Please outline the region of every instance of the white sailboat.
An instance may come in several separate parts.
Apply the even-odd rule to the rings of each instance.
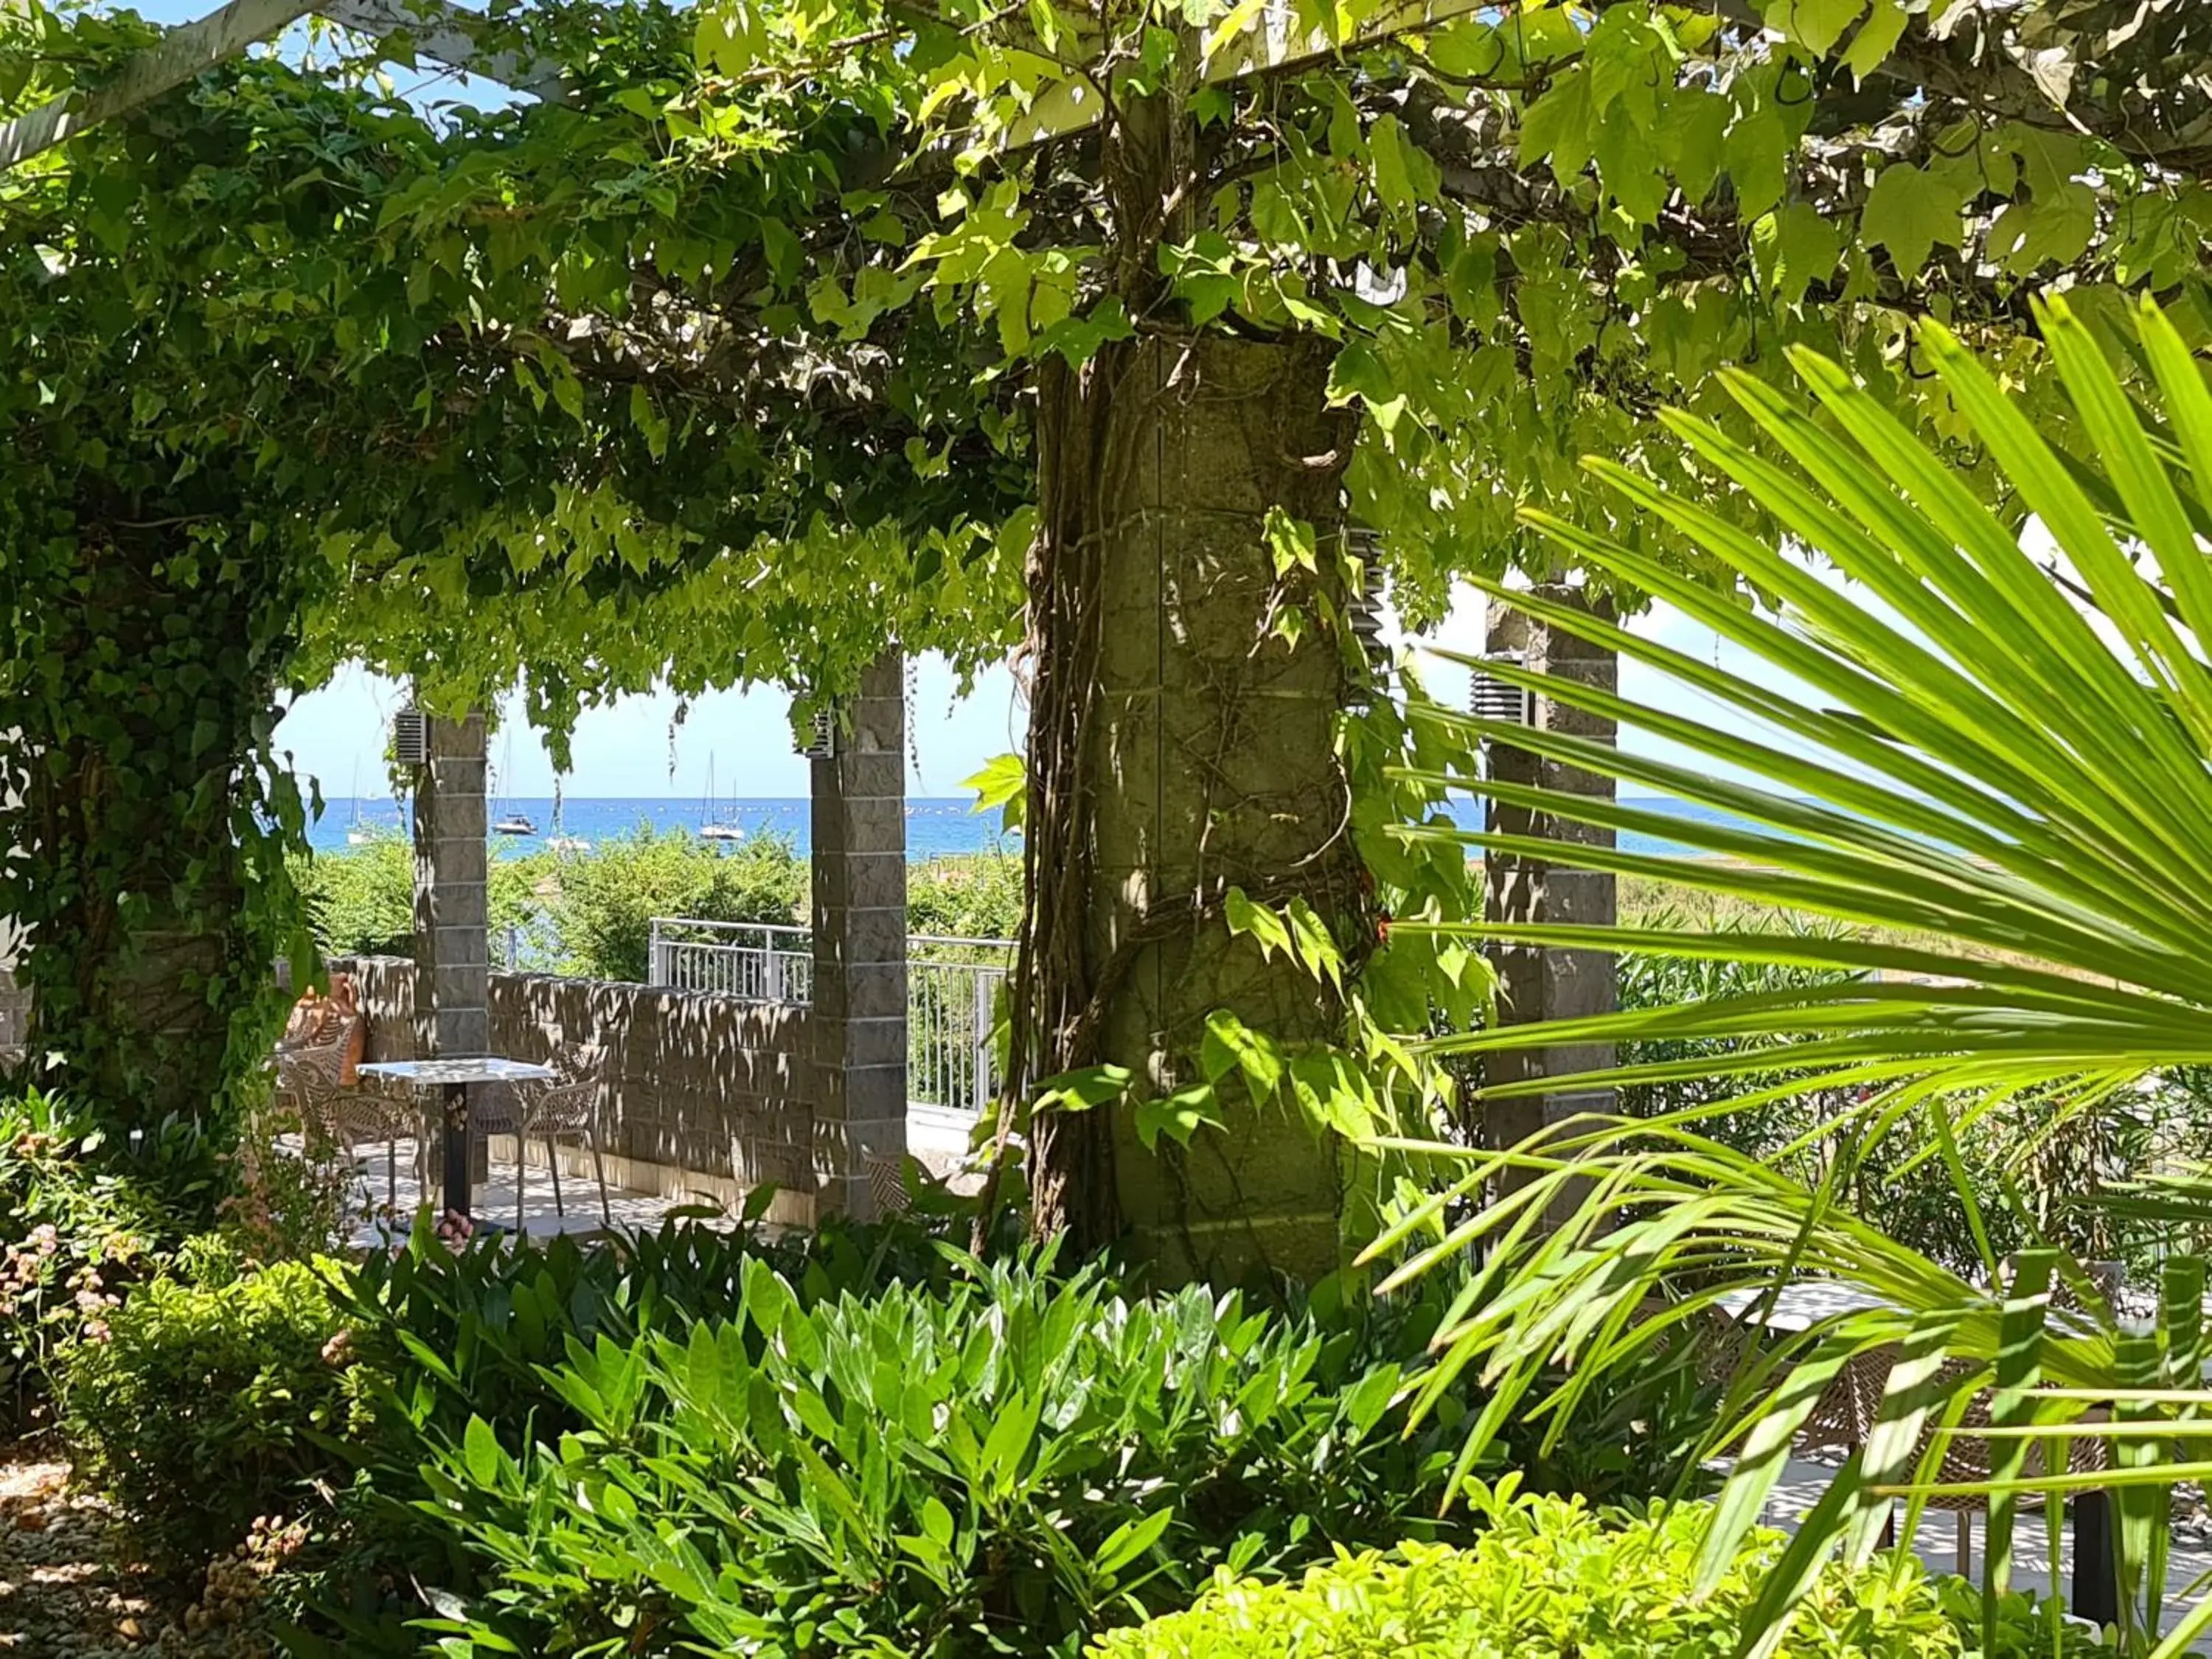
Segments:
[[[721,842],[735,842],[744,839],[744,830],[735,823],[714,818],[715,792],[714,759],[710,753],[707,793],[702,806],[702,823],[698,834],[702,840]]]
[[[544,843],[547,849],[557,853],[582,853],[590,851],[591,843],[586,840],[568,835],[563,825],[562,798],[557,780],[551,831]]]
[[[348,844],[356,847],[369,844],[374,838],[374,833],[364,825],[361,814],[361,799],[358,788],[359,766],[356,759],[351,784],[352,813],[346,836]]]
[[[508,811],[500,817],[489,826],[493,834],[507,836],[530,836],[538,834],[535,824],[526,814],[518,811]],[[501,781],[512,775],[513,732],[511,726],[507,732],[501,768]]]

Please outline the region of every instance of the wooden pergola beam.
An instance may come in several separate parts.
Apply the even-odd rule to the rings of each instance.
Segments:
[[[66,95],[34,109],[0,127],[0,172],[63,142],[78,131],[140,106],[193,78],[210,66],[240,53],[254,42],[273,36],[310,10],[313,0],[232,0],[217,12],[172,30],[158,42],[127,59],[112,79],[88,91]]]
[[[301,17],[314,13],[362,33],[380,37],[403,32],[411,33],[420,56],[545,98],[560,97],[566,87],[560,75],[510,52],[485,52],[470,32],[476,16],[442,0],[229,0],[220,10],[167,32],[161,40],[125,60],[112,77],[92,88],[64,95],[0,126],[0,173],[63,142],[76,131],[135,110],[258,42],[270,39]]]

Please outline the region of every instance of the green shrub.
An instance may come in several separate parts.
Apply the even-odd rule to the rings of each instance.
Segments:
[[[1695,1594],[1705,1505],[1652,1504],[1641,1516],[1601,1516],[1577,1501],[1480,1492],[1477,1500],[1491,1526],[1469,1548],[1407,1541],[1390,1554],[1346,1554],[1291,1583],[1263,1583],[1224,1572],[1190,1609],[1102,1637],[1091,1648],[1092,1659],[1729,1659],[1744,1647],[1747,1620],[1785,1541],[1778,1532],[1757,1531],[1709,1595]],[[1783,1650],[1797,1659],[1911,1659],[1980,1651],[1980,1600],[1929,1578],[1915,1560],[1886,1559],[1860,1569],[1829,1565],[1796,1614]],[[2014,1595],[2004,1607],[1995,1658],[2112,1652],[2085,1630],[2057,1624],[2051,1611]]]
[[[721,921],[794,924],[807,886],[806,867],[788,840],[763,835],[728,851],[697,842],[681,830],[658,834],[642,823],[634,836],[602,842],[592,856],[562,865],[554,912],[567,971],[596,978],[641,982],[648,975],[650,921],[656,916]]]
[[[316,854],[300,862],[295,873],[311,927],[324,952],[331,955],[407,955],[412,953],[414,861],[410,844],[397,837],[381,837],[348,853]]]
[[[1275,1314],[1198,1288],[1144,1299],[1121,1296],[1098,1270],[1059,1275],[1048,1255],[986,1267],[907,1223],[786,1244],[673,1225],[631,1252],[585,1252],[562,1243],[445,1255],[433,1247],[360,1267],[347,1297],[364,1358],[391,1354],[403,1369],[376,1389],[398,1432],[374,1477],[377,1525],[406,1517],[406,1569],[382,1574],[447,1586],[434,1603],[457,1650],[535,1653],[726,1651],[982,1653],[1019,1633],[1018,1651],[1073,1656],[1093,1630],[1187,1598],[1216,1565],[1281,1571],[1346,1545],[1463,1533],[1466,1517],[1437,1522],[1437,1500],[1464,1426],[1459,1398],[1410,1440],[1393,1401],[1402,1372],[1418,1363],[1441,1310],[1435,1300],[1347,1304],[1324,1293],[1315,1306]],[[332,1615],[332,1652],[372,1652],[424,1613],[420,1604]]]
[[[65,1431],[81,1472],[108,1492],[135,1531],[165,1564],[190,1564],[235,1545],[258,1516],[296,1511],[301,1483],[340,1465],[327,1442],[362,1433],[369,1421],[357,1365],[329,1285],[336,1264],[284,1262],[252,1269],[217,1241],[199,1240],[182,1253],[185,1279],[162,1278],[138,1289],[107,1316],[104,1328],[70,1346],[64,1358],[61,1392]]]
[[[982,939],[1013,939],[1018,932],[1023,911],[1023,866],[1019,858],[1003,852],[936,858],[909,867],[908,876],[908,930],[916,934]]]
[[[2202,1161],[2212,1153],[2212,1115],[2203,1109],[2202,1082],[2184,1067],[2159,1078],[2096,1092],[2022,1093],[1992,1106],[1953,1106],[1954,1150],[1975,1193],[2017,1191],[2024,1204],[1986,1203],[1970,1221],[1929,1108],[1917,1108],[1873,1144],[1857,1148],[1843,1193],[1852,1211],[1899,1242],[1972,1277],[1984,1271],[1984,1249],[2001,1256],[2044,1242],[2087,1258],[2124,1258],[2134,1273],[2154,1279],[2176,1243],[2166,1224],[2130,1227],[2103,1196],[2157,1165]],[[1827,1176],[1838,1144],[1818,1130],[1850,1110],[1851,1097],[1834,1089],[1787,1095],[1789,1045],[1767,1042],[1774,1069],[1746,1075],[1687,1076],[1634,1085],[1620,1091],[1624,1111],[1648,1118],[1690,1112],[1753,1094],[1771,1097],[1706,1119],[1702,1132],[1745,1155],[1794,1172],[1809,1186]],[[1627,952],[1618,962],[1620,1006],[1644,1010],[1753,995],[1782,995],[1844,979],[1843,973],[1783,964],[1686,959]],[[1739,1048],[1737,1040],[1666,1040],[1623,1044],[1622,1065],[1646,1066],[1705,1059]],[[1830,935],[1835,926],[1789,915],[1731,918],[1737,931]],[[1682,932],[1701,919],[1692,911],[1655,904],[1644,911],[1644,926]]]
[[[438,1455],[434,1492],[492,1575],[453,1635],[546,1655],[575,1652],[643,1627],[712,1651],[989,1651],[994,1635],[1020,1630],[1024,1652],[1073,1654],[1090,1631],[1122,1617],[1129,1599],[1184,1595],[1217,1564],[1274,1569],[1330,1547],[1429,1528],[1457,1438],[1437,1425],[1407,1441],[1392,1407],[1402,1372],[1378,1347],[1413,1358],[1430,1329],[1379,1333],[1259,1313],[1200,1289],[1130,1303],[1090,1272],[1058,1283],[1026,1266],[993,1267],[939,1292],[901,1287],[805,1308],[781,1278],[754,1263],[732,1317],[640,1342],[575,1351],[549,1380],[585,1421],[574,1434],[501,1434],[479,1418]]]
[[[397,836],[381,836],[348,852],[316,854],[296,864],[294,872],[314,936],[325,955],[411,955],[414,948],[413,911],[414,857],[410,843]],[[557,867],[551,854],[534,854],[521,858],[494,858],[489,866],[487,896],[492,949],[501,952],[510,928],[534,934],[548,925],[549,897],[538,890]]]

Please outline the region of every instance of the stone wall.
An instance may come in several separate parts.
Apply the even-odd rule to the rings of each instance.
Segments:
[[[764,1182],[779,1188],[770,1219],[807,1224],[815,1216],[813,1016],[806,1006],[746,1003],[721,996],[623,983],[494,973],[489,981],[492,1052],[516,1059],[544,1060],[562,1040],[596,1041],[609,1050],[608,1090],[601,1103],[602,1145],[611,1184],[672,1196],[692,1194],[726,1205]],[[333,961],[332,969],[355,974],[368,1018],[368,1059],[416,1058],[415,964],[399,957]],[[563,1146],[563,1171],[589,1176],[589,1156],[580,1146]],[[493,1148],[495,1161],[512,1159],[512,1144],[500,1139]],[[533,1161],[543,1161],[543,1146],[531,1149]]]

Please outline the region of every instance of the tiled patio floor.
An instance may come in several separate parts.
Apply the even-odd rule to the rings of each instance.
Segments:
[[[398,1143],[397,1197],[392,1215],[386,1215],[386,1157],[383,1146],[363,1146],[359,1158],[361,1209],[353,1220],[347,1243],[358,1250],[376,1248],[395,1231],[404,1235],[422,1200],[415,1167],[416,1143],[404,1139]],[[566,1214],[557,1212],[552,1182],[545,1169],[529,1170],[520,1221],[531,1236],[546,1237],[562,1232],[586,1234],[604,1231],[599,1190],[593,1180],[565,1175],[561,1184]],[[702,1196],[653,1195],[609,1186],[606,1209],[612,1225],[621,1231],[654,1230],[672,1209],[714,1203]],[[490,1166],[490,1181],[474,1188],[471,1213],[512,1230],[518,1223],[514,1164],[507,1159],[495,1159]]]
[[[396,1232],[404,1236],[422,1200],[416,1170],[416,1143],[404,1139],[397,1143],[396,1199],[387,1214],[386,1154],[383,1145],[363,1145],[359,1152],[358,1206],[345,1242],[355,1249],[374,1249]],[[525,1183],[520,1225],[533,1237],[603,1231],[598,1187],[588,1176],[564,1174],[561,1188],[566,1214],[557,1212],[551,1180],[544,1167],[532,1167]],[[917,1103],[909,1120],[909,1151],[926,1167],[941,1174],[949,1171],[966,1156],[970,1121],[965,1113]],[[609,1186],[606,1208],[611,1226],[623,1231],[656,1229],[672,1210],[723,1206],[708,1193],[654,1194]],[[514,1166],[510,1155],[492,1160],[489,1181],[474,1189],[471,1214],[511,1230],[518,1224]]]
[[[1832,1468],[1808,1459],[1791,1459],[1778,1483],[1763,1516],[1765,1523],[1792,1531],[1825,1491],[1833,1474]],[[2013,1553],[2013,1588],[2048,1596],[2052,1583],[2050,1541],[2040,1509],[2024,1512],[2016,1522]],[[2212,1547],[2176,1540],[2169,1559],[2166,1627],[2207,1591],[2199,1581],[2212,1574]],[[1912,1543],[1915,1553],[1931,1571],[1957,1571],[1957,1528],[1953,1513],[1928,1510]],[[1984,1567],[1985,1516],[1973,1516],[1969,1572],[1978,1583]],[[2061,1588],[2069,1587],[2073,1560],[2071,1527],[2061,1527],[2058,1569]],[[2203,1654],[2209,1650],[2201,1644],[2191,1650]]]

